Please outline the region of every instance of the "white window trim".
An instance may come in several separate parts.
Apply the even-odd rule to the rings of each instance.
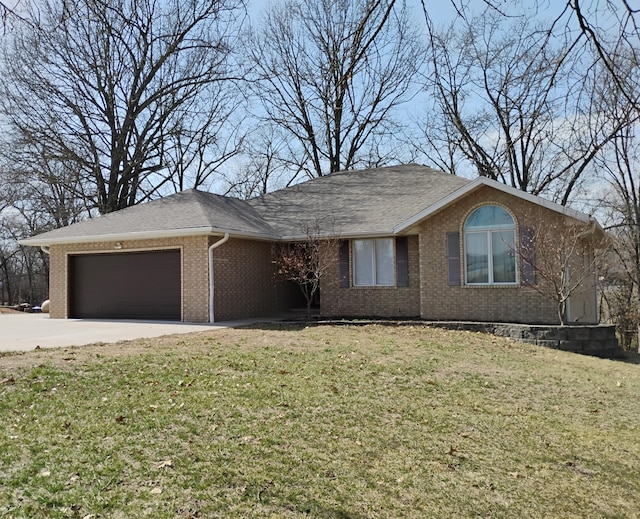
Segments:
[[[492,240],[491,236],[493,232],[512,231],[514,232],[514,242],[515,240],[515,231],[512,227],[499,229],[495,228],[489,230],[467,231],[464,232],[464,255],[465,267],[464,271],[465,275],[465,284],[471,286],[514,286],[519,284],[518,279],[517,259],[514,256],[514,261],[516,262],[515,275],[515,281],[511,282],[495,282],[493,279],[494,275],[493,262]],[[472,282],[468,281],[467,248],[467,234],[484,234],[487,241],[488,267],[488,282]]]
[[[476,208],[469,213],[463,227],[464,265],[464,273],[465,285],[472,286],[519,286],[518,260],[515,249],[513,252],[515,267],[515,280],[512,282],[494,282],[493,255],[493,245],[492,234],[496,232],[513,231],[514,246],[518,247],[517,237],[518,235],[514,216],[502,206],[495,204],[487,204]],[[467,237],[470,234],[484,234],[486,237],[488,261],[488,282],[472,282],[468,281],[468,277],[467,250],[468,250]],[[467,230],[466,227],[466,222],[471,215],[477,210],[483,207],[493,205],[499,207],[507,212],[514,222],[513,224],[501,224]]]
[[[353,287],[392,287],[396,286],[396,259],[395,240],[390,237],[384,237],[382,238],[378,238],[356,239],[352,240],[354,243],[352,248],[353,254]],[[376,275],[377,268],[376,263],[376,242],[379,240],[390,240],[392,247],[392,259],[393,279],[392,283],[387,283],[383,284],[377,282]],[[373,284],[369,284],[357,283],[356,269],[357,265],[355,241],[371,241],[373,245],[371,248],[371,259]]]

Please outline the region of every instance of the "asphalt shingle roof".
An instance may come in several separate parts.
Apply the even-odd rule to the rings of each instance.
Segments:
[[[133,235],[188,233],[227,232],[234,235],[269,239],[303,237],[307,228],[320,224],[326,231],[343,236],[374,235],[387,235],[393,233],[394,228],[472,181],[415,164],[404,165],[335,173],[246,201],[195,190],[190,190],[42,234],[21,243],[37,245],[59,242],[87,241],[91,238],[124,239]]]
[[[249,236],[254,235],[265,237],[276,236],[273,230],[245,201],[191,189],[166,197],[87,220],[39,235],[31,240],[45,241],[49,239],[55,241],[84,237],[93,237],[97,238],[122,234],[158,232],[158,233],[183,230],[185,235],[191,230],[214,230]]]
[[[249,200],[249,204],[283,237],[304,236],[307,226],[313,228],[317,222],[329,232],[333,231],[342,236],[375,235],[392,234],[393,228],[470,182],[466,179],[448,174],[415,164],[408,164],[374,169],[339,172]]]

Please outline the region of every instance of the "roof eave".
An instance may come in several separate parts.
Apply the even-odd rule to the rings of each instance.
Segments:
[[[18,244],[30,246],[43,246],[62,245],[80,243],[87,243],[120,241],[143,240],[169,238],[176,238],[190,236],[197,236],[223,234],[228,232],[233,237],[272,240],[276,237],[263,233],[240,231],[214,227],[201,227],[194,228],[163,230],[117,233],[100,234],[54,238],[43,238],[35,237],[18,240]]]
[[[586,223],[592,222],[593,218],[581,212],[544,199],[517,189],[502,183],[483,177],[479,177],[466,185],[460,188],[403,222],[393,228],[394,234],[399,234],[416,224],[442,210],[474,191],[484,186],[490,187],[527,201],[534,204]]]
[[[395,234],[393,230],[373,230],[375,231],[349,232],[350,233],[321,232],[312,237],[322,239],[358,239],[393,236]],[[283,235],[277,238],[278,241],[301,241],[306,240],[310,237],[306,234],[292,234],[288,235]]]

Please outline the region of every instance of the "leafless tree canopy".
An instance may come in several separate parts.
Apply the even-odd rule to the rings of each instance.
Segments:
[[[602,273],[602,294],[609,317],[618,327],[619,334],[625,347],[630,347],[633,339],[637,348],[640,324],[640,145],[638,139],[638,120],[640,116],[640,10],[631,2],[624,0],[613,0],[597,2],[570,0],[568,4],[581,36],[586,37],[594,52],[594,67],[598,67],[601,72],[599,82],[603,95],[608,101],[607,112],[622,127],[597,159],[597,173],[602,182],[600,193],[600,209],[612,239],[612,245]]]
[[[289,145],[282,159],[288,163],[294,174],[303,172],[311,178],[361,165],[373,165],[393,159],[393,137],[398,128],[394,110],[411,97],[422,53],[416,26],[411,23],[404,2],[392,0],[321,0],[310,2],[299,0],[287,0],[269,7],[262,24],[250,41],[251,60],[255,79],[254,92],[261,102],[256,114],[266,123],[275,125],[289,134]]]
[[[20,7],[21,1],[19,0],[12,2],[0,1],[0,34],[5,34],[7,29],[13,28],[14,23],[25,21],[20,12]]]
[[[625,58],[620,66],[616,67],[616,77],[603,73],[602,88],[607,91],[610,102],[609,109],[611,116],[625,125],[597,160],[597,170],[603,186],[600,195],[600,211],[612,240],[610,252],[603,264],[601,293],[608,318],[617,325],[623,346],[629,348],[633,339],[637,334],[640,323],[640,144],[638,138],[638,108],[627,100],[628,95],[637,98],[640,90],[631,90],[638,82],[639,68],[624,66],[630,62]],[[625,83],[626,95],[619,91],[621,83]]]
[[[235,22],[242,0],[170,0],[160,3],[148,0],[80,0],[76,2],[45,1],[31,4],[28,21],[8,35],[2,61],[0,95],[0,109],[13,131],[14,147],[60,163],[61,168],[78,174],[68,189],[103,213],[123,208],[152,196],[171,182],[184,189],[186,170],[195,171],[193,183],[201,183],[211,171],[211,166],[228,154],[227,148],[218,154],[216,138],[219,128],[229,117],[234,106],[227,88],[230,75],[229,60],[237,35]]]
[[[508,21],[492,9],[476,18],[459,19],[446,30],[440,30],[427,23],[431,45],[431,68],[425,82],[433,97],[432,109],[425,121],[425,150],[428,157],[440,167],[452,173],[457,173],[461,163],[465,163],[480,174],[534,194],[543,194],[563,204],[567,203],[595,158],[620,129],[605,111],[606,101],[598,87],[601,69],[591,66],[593,61],[582,40],[559,28],[520,17]]]
[[[247,134],[244,143],[242,155],[243,160],[237,161],[237,168],[229,169],[224,175],[224,194],[244,199],[250,198],[264,194],[275,189],[286,187],[295,178],[291,177],[287,162],[282,160],[289,148],[289,137],[282,129],[268,125],[262,126],[260,125]]]
[[[591,42],[600,62],[610,77],[616,84],[619,93],[636,111],[640,110],[640,102],[636,93],[640,90],[637,75],[627,73],[631,69],[636,69],[640,63],[640,10],[636,4],[627,0],[611,0],[596,2],[583,2],[579,0],[571,0],[567,2],[577,22],[580,32]]]

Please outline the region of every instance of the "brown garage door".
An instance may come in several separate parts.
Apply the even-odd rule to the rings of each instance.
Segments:
[[[70,317],[83,318],[181,320],[181,301],[180,250],[174,250],[135,253],[98,254],[70,256],[69,273]]]

